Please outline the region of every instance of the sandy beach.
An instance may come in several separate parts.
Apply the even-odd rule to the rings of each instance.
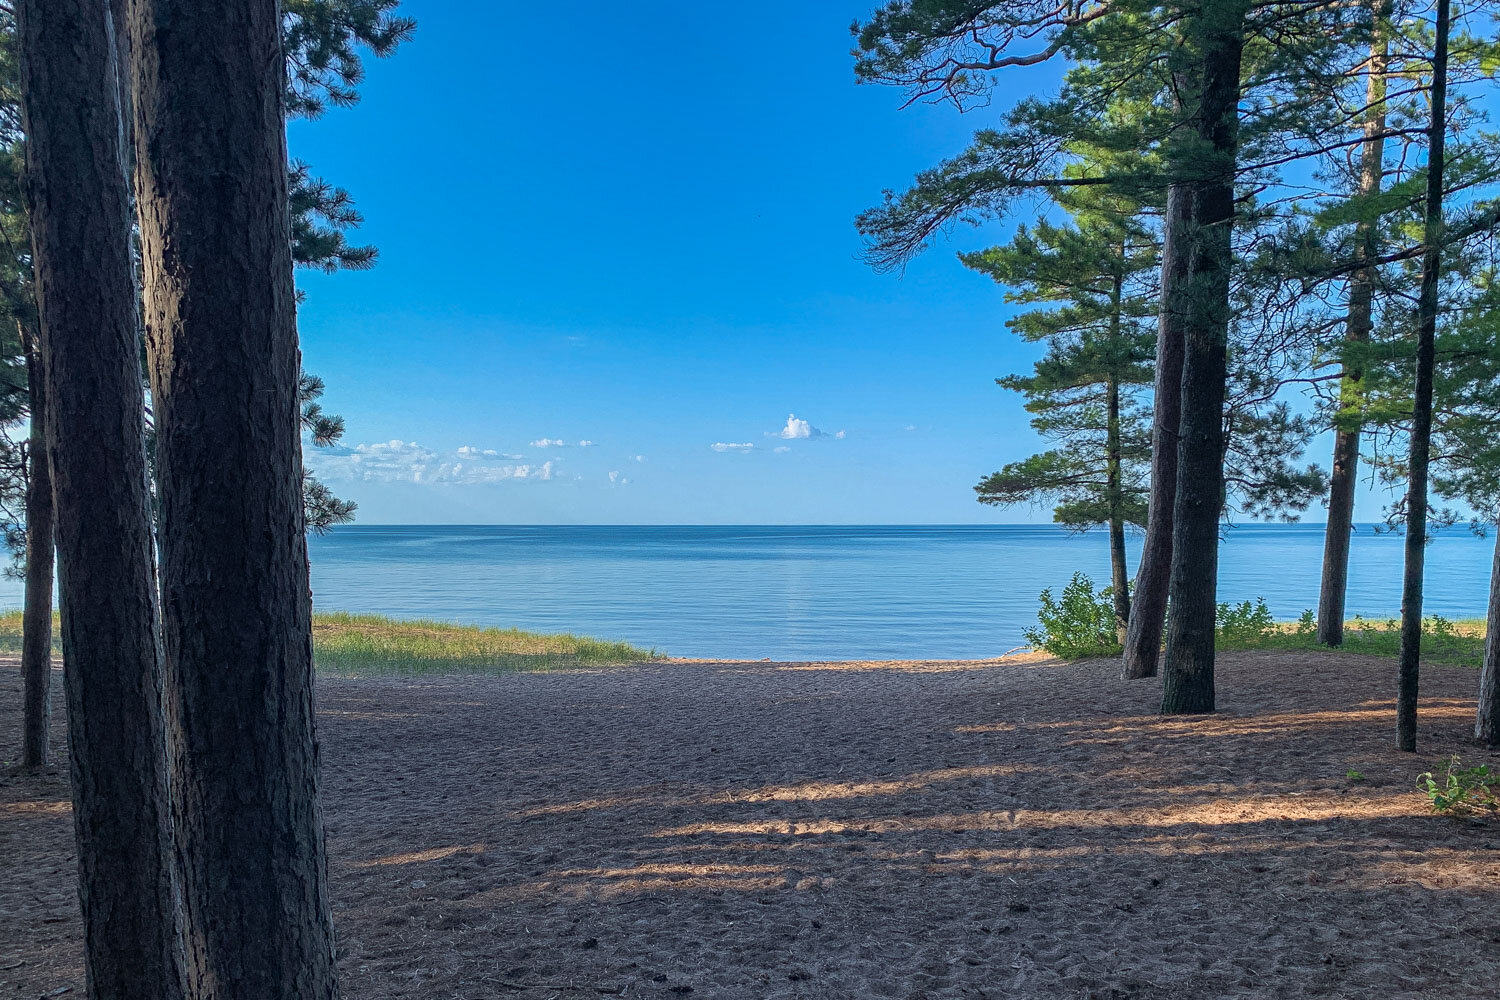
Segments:
[[[1422,751],[1415,757],[1392,751],[1392,663],[1349,655],[1255,652],[1220,657],[1218,715],[1159,719],[1156,682],[1119,682],[1112,662],[1063,663],[1039,657],[983,662],[878,663],[662,662],[624,668],[431,679],[322,679],[318,692],[332,884],[345,996],[364,999],[493,997],[956,998],[1451,997],[1500,977],[1500,830],[1431,815],[1413,780],[1450,753],[1497,764],[1470,741],[1474,672],[1431,666],[1423,675]],[[0,778],[0,999],[83,994],[66,767],[46,775]],[[14,759],[20,681],[13,660],[0,667],[0,759]]]

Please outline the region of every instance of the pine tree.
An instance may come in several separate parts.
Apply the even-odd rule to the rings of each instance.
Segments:
[[[32,275],[30,224],[25,205],[16,23],[13,11],[0,12],[0,107],[11,113],[0,113],[0,246],[0,304],[6,317],[0,332],[0,517],[3,521],[4,543],[20,560],[19,568],[7,572],[24,578],[23,642],[21,657],[23,688],[22,767],[41,767],[49,761],[53,584],[53,497],[45,439],[45,387],[40,365],[39,329]],[[25,440],[12,441],[7,429],[24,417],[29,427]]]
[[[156,444],[164,659],[168,687],[176,871],[183,908],[186,981],[191,995],[217,996],[231,983],[235,995],[330,1000],[338,995],[322,824],[318,806],[312,681],[310,601],[300,453],[301,404],[283,108],[287,101],[281,10],[276,0],[244,0],[208,6],[183,0],[139,0],[131,9],[137,195]]]
[[[1192,547],[1178,588],[1193,590],[1183,608],[1195,621],[1179,633],[1180,667],[1211,664],[1214,555],[1212,547],[1224,494],[1225,435],[1208,416],[1209,403],[1227,396],[1231,276],[1227,266],[1235,232],[1242,226],[1235,183],[1274,186],[1280,167],[1318,154],[1328,112],[1319,97],[1342,80],[1350,49],[1368,45],[1369,30],[1338,4],[1215,3],[1191,9],[1124,3],[1049,5],[897,0],[857,27],[856,72],[861,81],[901,85],[913,101],[948,101],[961,108],[982,105],[1000,71],[1063,57],[1075,60],[1056,99],[1024,98],[1002,116],[999,127],[980,130],[967,151],[918,176],[911,188],[858,217],[876,268],[898,268],[954,222],[1001,219],[1032,192],[1088,185],[1137,196],[1147,191],[1166,198],[1156,380],[1152,502],[1124,670],[1128,677],[1154,673],[1169,564],[1183,561],[1179,541]],[[1081,148],[1121,153],[1107,173],[1069,177],[1065,170]],[[1256,109],[1244,131],[1231,120],[1242,99]],[[1287,485],[1319,478],[1295,474],[1275,477]],[[1227,65],[1245,71],[1229,84],[1221,69]],[[1174,457],[1166,454],[1187,437],[1194,443]],[[1220,215],[1204,221],[1205,196]],[[1193,529],[1176,523],[1179,510],[1190,516]],[[1194,412],[1172,414],[1179,401]],[[1211,689],[1211,671],[1197,670]],[[1182,703],[1212,701],[1195,694]]]
[[[1432,419],[1435,342],[1442,257],[1445,143],[1447,131],[1446,87],[1450,0],[1438,0],[1432,66],[1431,117],[1428,147],[1426,204],[1424,209],[1422,279],[1417,311],[1417,345],[1406,503],[1407,515],[1401,613],[1401,640],[1397,690],[1397,749],[1412,752],[1416,750],[1424,566],[1428,504],[1428,480]]]
[[[15,21],[9,8],[0,8],[0,238],[0,304],[9,319],[0,329],[0,535],[15,564],[5,572],[25,578],[26,606],[22,632],[23,718],[22,762],[29,765],[45,763],[49,728],[53,598],[52,493],[45,444],[42,380],[25,345],[35,339],[35,307],[31,276],[31,237],[21,192],[23,134],[19,104]],[[362,76],[361,49],[386,57],[415,30],[413,20],[393,14],[399,0],[300,0],[284,7],[283,34],[289,68],[288,108],[305,117],[317,116],[329,103],[345,106],[356,102]],[[369,268],[376,261],[375,247],[348,243],[347,232],[363,222],[348,192],[312,175],[306,164],[293,162],[289,199],[294,259],[298,265],[326,271]],[[304,483],[305,515],[309,530],[320,533],[353,519],[358,505],[338,497],[308,470]],[[306,427],[314,447],[330,447],[343,434],[342,420],[324,417],[321,424],[338,421],[336,433],[320,433],[311,424]],[[24,441],[12,440],[9,429],[24,417],[30,429]],[[315,385],[320,396],[323,382],[309,375],[306,385]],[[123,11],[122,0],[113,0],[112,8]]]
[[[181,996],[169,861],[167,790],[150,517],[146,486],[139,333],[130,252],[130,201],[124,168],[113,18],[101,0],[21,0],[17,8],[31,228],[46,406],[46,434],[58,511],[57,540],[66,666],[71,779],[89,996],[173,998]]]
[[[1342,365],[1318,610],[1318,642],[1332,646],[1342,645],[1350,546],[1361,437],[1361,392],[1362,370],[1357,363]],[[1386,80],[1390,59],[1391,0],[1374,0],[1374,38],[1369,50],[1358,176],[1353,191],[1355,198],[1369,199],[1380,194],[1385,178],[1385,154],[1387,137]],[[1378,270],[1372,262],[1380,252],[1379,220],[1366,217],[1356,222],[1354,253],[1359,267],[1350,278],[1343,338],[1356,347],[1369,341],[1373,326]]]
[[[1193,216],[1185,299],[1184,348],[1177,485],[1174,510],[1168,622],[1163,678],[1162,713],[1169,714],[1207,712],[1215,709],[1214,660],[1218,534],[1224,491],[1223,457],[1225,449],[1223,414],[1228,378],[1228,345],[1232,232],[1235,220],[1235,184],[1239,154],[1239,108],[1247,6],[1244,0],[1207,0],[1187,21],[1183,38],[1197,62],[1192,138],[1171,151],[1174,175],[1192,178]]]
[[[1496,550],[1490,579],[1485,647],[1480,671],[1474,736],[1488,746],[1500,746],[1500,530],[1500,393],[1500,274],[1484,252],[1445,261],[1444,268],[1462,273],[1461,288],[1448,287],[1441,297],[1451,318],[1440,327],[1434,343],[1434,397],[1431,460],[1431,487],[1434,495],[1460,503],[1472,513],[1471,526],[1477,534],[1496,533]],[[1439,520],[1456,520],[1456,513],[1446,510]]]
[[[1122,636],[1130,615],[1124,527],[1145,523],[1144,464],[1150,454],[1145,420],[1131,399],[1149,379],[1154,336],[1145,323],[1155,308],[1148,276],[1157,264],[1156,242],[1138,218],[1139,205],[1085,188],[1058,197],[1072,215],[1071,226],[1040,222],[1033,228],[1021,227],[1009,245],[960,255],[964,263],[1010,289],[1007,301],[1044,306],[1018,314],[1006,324],[1025,340],[1046,343],[1050,350],[1029,375],[1000,378],[998,385],[1025,394],[1034,430],[1059,446],[986,476],[975,488],[980,502],[997,506],[1055,501],[1054,520],[1076,531],[1103,524],[1109,532],[1113,604]]]

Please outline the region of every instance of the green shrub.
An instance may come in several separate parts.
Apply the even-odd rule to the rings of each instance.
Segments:
[[[1314,611],[1306,608],[1295,625],[1296,634],[1304,639],[1314,636],[1317,630],[1317,622]]]
[[[1440,779],[1430,771],[1418,776],[1417,787],[1430,799],[1434,812],[1457,817],[1466,817],[1481,813],[1493,813],[1500,809],[1500,801],[1495,792],[1500,780],[1485,764],[1463,768],[1457,754],[1448,758],[1446,770]]]
[[[1223,649],[1249,648],[1265,644],[1276,632],[1275,622],[1264,600],[1259,598],[1253,603],[1247,600],[1237,605],[1218,603],[1216,618],[1216,647]]]
[[[1050,587],[1040,594],[1039,627],[1025,631],[1026,640],[1034,647],[1064,658],[1079,658],[1110,655],[1121,651],[1110,590],[1095,592],[1093,581],[1086,574],[1076,573],[1064,588],[1060,598],[1055,598]]]

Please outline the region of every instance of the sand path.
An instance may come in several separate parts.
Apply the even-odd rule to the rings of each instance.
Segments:
[[[1416,758],[1391,751],[1391,664],[1352,656],[1244,652],[1221,658],[1221,714],[1192,720],[1155,718],[1156,682],[1119,682],[1112,663],[837,664],[667,663],[612,670],[425,680],[323,680],[318,687],[333,886],[346,996],[359,999],[492,997],[951,998],[1450,997],[1500,980],[1500,826],[1480,827],[1426,815],[1413,777],[1450,751],[1500,764],[1467,740],[1474,673],[1433,666],[1424,672],[1423,751]],[[0,998],[83,993],[65,778],[0,778]],[[14,759],[18,675],[0,668],[0,759]]]

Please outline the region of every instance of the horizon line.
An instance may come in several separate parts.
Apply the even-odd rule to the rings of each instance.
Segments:
[[[359,522],[333,526],[330,531],[362,528],[425,527],[497,527],[520,528],[559,527],[592,527],[607,528],[642,527],[787,528],[884,528],[888,527],[917,528],[947,527],[952,528],[1056,528],[1072,534],[1083,534],[1102,531],[1104,524],[1088,529],[1074,529],[1052,522],[504,522],[456,521],[452,522]],[[1242,521],[1238,522],[1220,522],[1221,526],[1233,529],[1244,528],[1327,528],[1327,522]],[[1353,527],[1378,527],[1385,523],[1377,522],[1354,522]],[[1144,535],[1144,528],[1127,524],[1127,532]],[[1460,525],[1447,525],[1428,530],[1433,533]]]

